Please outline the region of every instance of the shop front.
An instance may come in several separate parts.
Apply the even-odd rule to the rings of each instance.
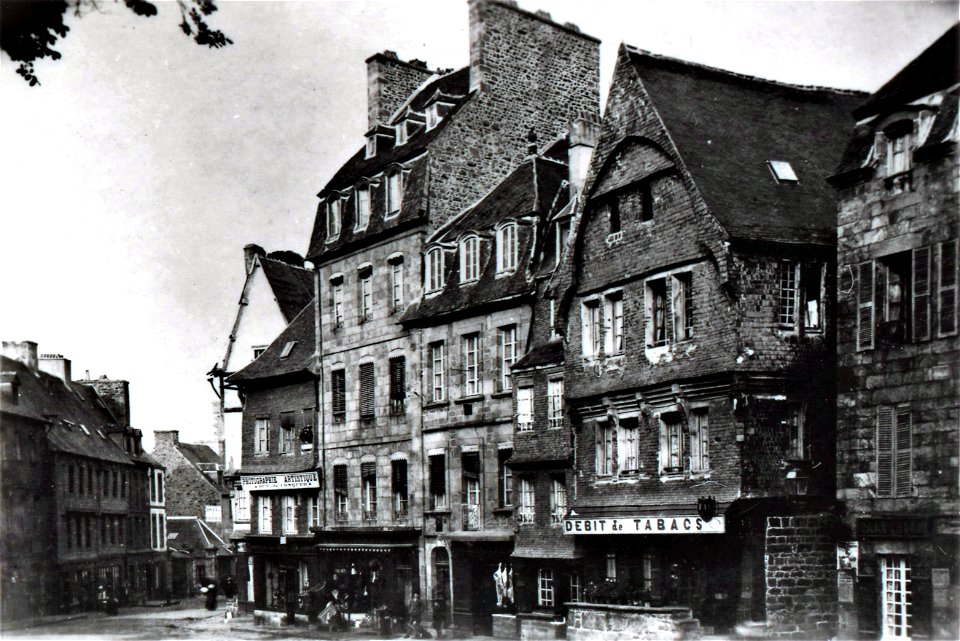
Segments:
[[[453,626],[472,634],[491,635],[493,628],[493,614],[513,610],[515,576],[511,558],[513,547],[513,532],[506,530],[485,530],[452,532],[439,537],[450,549],[453,598],[452,604]]]

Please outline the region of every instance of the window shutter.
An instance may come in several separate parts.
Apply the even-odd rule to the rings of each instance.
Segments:
[[[343,414],[345,410],[345,370],[336,370],[331,373],[332,401],[332,410],[334,414]]]
[[[376,462],[367,462],[361,464],[361,477],[366,477],[375,476],[376,472]]]
[[[407,488],[407,460],[396,460],[392,462],[392,489],[394,493],[406,494]]]
[[[674,292],[677,288],[673,282],[673,278],[668,277],[663,279],[664,285],[664,304],[669,308],[664,310],[664,320],[666,339],[666,344],[671,344],[675,341],[674,337],[679,335],[675,323],[675,319],[673,311],[673,298]]]
[[[445,456],[441,454],[430,456],[430,491],[432,495],[442,495],[446,494],[446,490],[445,475],[446,471],[445,467]]]
[[[941,336],[957,333],[957,241],[949,241],[940,245],[939,284],[939,324],[938,331]]]
[[[912,323],[913,341],[929,340],[930,332],[929,322],[930,308],[930,247],[922,247],[913,250],[913,288]]]
[[[895,474],[896,496],[910,496],[911,491],[912,443],[912,418],[909,405],[896,408]]]
[[[334,486],[336,491],[346,493],[348,485],[347,470],[347,465],[338,465],[334,467]]]
[[[682,283],[679,279],[674,277],[669,279],[671,312],[673,330],[677,343],[685,338],[683,315],[683,292],[684,288]]]
[[[390,396],[392,400],[403,400],[405,397],[405,357],[395,357],[390,359]]]
[[[374,363],[364,363],[359,366],[360,382],[360,403],[359,412],[361,418],[373,418],[375,414],[374,379]]]
[[[877,431],[876,440],[877,462],[877,492],[879,496],[891,496],[893,492],[893,480],[894,412],[892,407],[881,406],[877,408]]]
[[[873,261],[867,261],[859,264],[858,268],[857,307],[857,351],[870,349],[874,348],[874,329],[875,323],[874,300],[875,274]]]

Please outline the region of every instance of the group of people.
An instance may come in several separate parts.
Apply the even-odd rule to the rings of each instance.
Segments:
[[[408,607],[408,614],[406,626],[407,630],[406,638],[412,637],[418,639],[431,638],[430,634],[423,628],[422,621],[425,605],[421,599],[418,591],[414,590]],[[438,638],[443,638],[443,629],[447,623],[448,610],[445,590],[439,587],[434,593],[432,617],[433,625]]]

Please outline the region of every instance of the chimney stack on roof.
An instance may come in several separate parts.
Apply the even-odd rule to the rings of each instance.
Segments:
[[[400,60],[396,53],[388,50],[374,55],[367,59],[368,129],[372,129],[378,124],[386,124],[390,118],[418,87],[434,74],[423,60],[414,60],[407,62]]]
[[[88,379],[75,382],[94,388],[118,423],[125,427],[130,427],[130,409],[129,382],[124,380],[111,380],[104,376],[95,380]]]
[[[578,191],[583,188],[593,151],[598,141],[600,130],[600,123],[595,119],[588,116],[582,116],[573,122],[569,133],[569,148],[568,155],[569,181],[572,187]]]
[[[37,343],[32,341],[2,341],[3,354],[9,358],[19,361],[35,372],[38,368],[38,364]]]
[[[71,360],[67,359],[61,354],[41,354],[39,360],[39,370],[57,377],[66,382],[70,382],[72,378]]]
[[[243,247],[246,273],[250,274],[252,270],[255,257],[263,257],[267,254],[264,249],[258,245],[250,243]]]

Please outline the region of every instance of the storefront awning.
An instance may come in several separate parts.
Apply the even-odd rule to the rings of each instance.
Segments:
[[[321,543],[315,545],[316,549],[323,551],[336,552],[336,551],[359,552],[384,553],[394,551],[405,551],[415,549],[415,544],[407,543],[393,543],[375,544],[353,543]]]
[[[475,541],[504,542],[513,540],[513,532],[510,530],[483,530],[479,531],[460,531],[438,534],[438,539],[456,542],[456,541],[469,542]]]

